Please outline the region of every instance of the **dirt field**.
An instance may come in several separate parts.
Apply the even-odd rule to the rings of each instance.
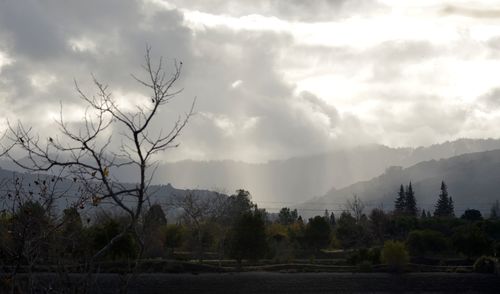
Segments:
[[[417,273],[398,275],[375,273],[368,274],[360,273],[281,273],[250,272],[246,273],[220,274],[215,273],[195,274],[143,274],[131,280],[129,285],[130,293],[146,294],[151,293],[270,293],[351,293],[355,292],[376,293],[424,293],[500,293],[500,278],[494,275],[484,274],[473,274]],[[100,274],[97,279],[94,293],[116,293],[118,287],[122,282],[117,274]],[[46,280],[51,280],[50,274],[40,274],[39,278]]]

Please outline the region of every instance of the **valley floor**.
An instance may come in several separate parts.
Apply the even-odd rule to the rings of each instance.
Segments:
[[[413,293],[499,293],[500,285],[500,279],[497,275],[487,274],[431,273],[390,274],[380,273],[285,273],[247,272],[243,273],[219,274],[215,273],[193,274],[142,274],[132,279],[128,288],[130,293],[138,293],[142,294],[153,293],[197,293],[318,293]],[[118,274],[99,274],[96,281],[96,288],[91,292],[96,293],[115,293],[123,281]],[[55,277],[50,274],[38,274],[37,279],[48,281]]]

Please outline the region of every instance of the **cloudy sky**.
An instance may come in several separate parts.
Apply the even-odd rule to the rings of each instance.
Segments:
[[[236,1],[214,0],[100,0],[78,1],[34,0],[28,1],[0,0],[0,127],[5,128],[7,120],[19,120],[44,134],[54,130],[54,118],[58,116],[61,101],[68,120],[80,121],[84,107],[74,91],[73,78],[87,91],[92,92],[90,73],[109,85],[117,99],[126,110],[149,94],[130,78],[131,73],[140,74],[145,45],[151,44],[154,57],[164,56],[171,65],[175,59],[183,61],[184,67],[178,87],[185,89],[175,102],[167,105],[156,124],[157,128],[168,126],[197,96],[196,113],[180,140],[181,148],[163,155],[165,160],[196,159],[232,159],[256,162],[327,151],[335,148],[377,143],[393,146],[411,146],[426,145],[464,137],[499,137],[500,113],[500,5],[498,1],[362,0],[248,0]]]

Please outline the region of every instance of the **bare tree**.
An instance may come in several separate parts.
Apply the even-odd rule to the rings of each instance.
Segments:
[[[80,98],[88,105],[81,127],[75,127],[66,122],[61,105],[60,117],[57,121],[61,137],[51,137],[43,138],[33,133],[32,128],[25,128],[21,122],[14,126],[9,123],[7,138],[8,142],[4,147],[7,156],[20,167],[33,172],[41,172],[55,170],[64,171],[65,175],[73,177],[74,181],[82,184],[84,190],[79,200],[81,206],[92,205],[96,206],[105,202],[117,207],[128,216],[128,223],[121,232],[112,238],[110,242],[94,254],[92,260],[100,259],[118,240],[131,233],[139,245],[137,259],[141,256],[144,249],[144,243],[139,228],[139,221],[143,207],[149,196],[148,188],[154,175],[154,155],[167,149],[178,146],[176,140],[193,114],[195,99],[189,109],[183,116],[179,116],[171,128],[166,132],[153,130],[153,120],[158,116],[160,108],[176,97],[182,91],[173,89],[181,74],[182,62],[174,61],[174,71],[170,76],[165,72],[162,58],[154,65],[150,54],[151,49],[148,45],[146,49],[144,69],[147,77],[142,79],[134,75],[131,76],[150,92],[150,105],[137,105],[134,111],[127,111],[120,107],[108,87],[93,76],[93,82],[98,92],[94,95],[88,95],[75,83],[76,90]],[[120,168],[133,168],[137,175],[137,182],[132,185],[123,185],[111,174]],[[119,134],[119,148],[112,148],[112,142],[116,139],[109,135],[111,130],[122,130]],[[17,159],[14,155],[20,153],[26,157],[23,161]]]
[[[347,200],[347,204],[346,205],[348,210],[352,212],[357,222],[359,222],[363,214],[363,212],[365,208],[365,206],[361,199],[355,194],[354,194],[352,200]]]
[[[214,222],[218,221],[225,213],[228,205],[227,196],[216,192],[215,194],[209,195],[201,195],[194,192],[190,192],[183,196],[177,196],[167,203],[167,207],[171,207],[182,210],[181,219],[185,224],[192,228],[196,236],[196,251],[199,261],[202,262],[203,252],[203,233],[204,225],[211,221]]]

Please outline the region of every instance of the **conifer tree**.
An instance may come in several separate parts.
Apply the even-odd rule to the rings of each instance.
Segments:
[[[442,181],[441,188],[441,192],[437,201],[434,213],[434,216],[441,217],[450,217],[454,216],[454,207],[452,198],[448,195],[447,187],[444,181]]]
[[[394,208],[395,213],[399,214],[403,214],[405,212],[406,202],[406,197],[403,185],[400,186],[400,191],[398,192],[398,196],[395,201],[395,210]]]
[[[428,216],[427,215],[425,209],[423,209],[421,214],[421,218],[424,219]]]
[[[454,211],[454,203],[452,198],[450,195],[449,199],[448,208],[448,216],[453,217],[455,216]]]
[[[500,204],[498,200],[496,200],[496,201],[492,206],[490,210],[490,213],[489,218],[495,220],[497,220],[500,216]]]
[[[410,182],[407,188],[405,200],[405,214],[409,215],[410,216],[417,216],[417,210],[415,194],[413,190],[411,182]]]
[[[335,216],[333,212],[331,212],[329,221],[331,226],[334,227],[336,225],[336,221]]]

